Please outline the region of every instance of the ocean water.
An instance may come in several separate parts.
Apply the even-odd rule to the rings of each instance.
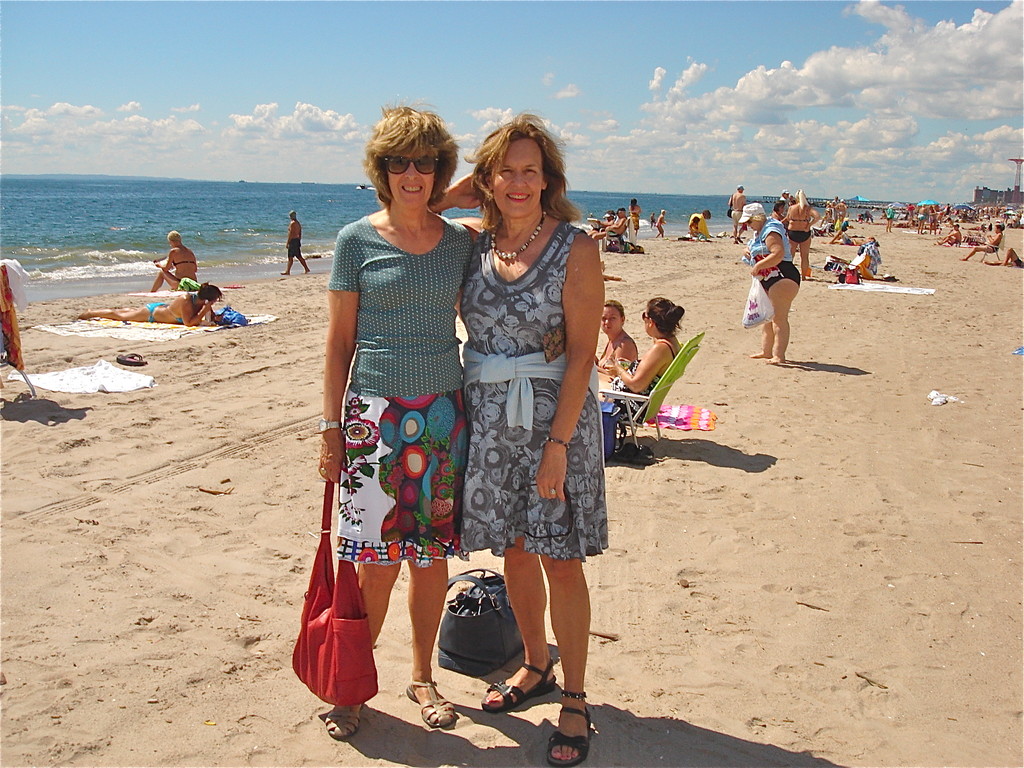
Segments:
[[[198,257],[200,279],[223,285],[277,275],[284,267],[288,211],[296,210],[303,227],[303,253],[314,272],[328,271],[336,233],[343,226],[379,208],[375,192],[353,184],[277,184],[93,177],[73,178],[0,177],[0,257],[18,260],[30,275],[28,297],[33,300],[148,290],[157,274],[152,262],[167,255],[166,233],[174,228]],[[574,191],[569,196],[586,217],[600,218],[606,210],[628,205],[630,197],[636,197],[643,210],[641,239],[655,235],[649,226],[649,214],[666,209],[666,237],[684,234],[690,213],[708,208],[712,211],[711,232],[726,228],[725,212],[728,196],[659,195]],[[450,211],[451,216],[473,213]]]

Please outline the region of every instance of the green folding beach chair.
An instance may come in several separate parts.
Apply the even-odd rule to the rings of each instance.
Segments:
[[[600,394],[609,399],[638,402],[646,402],[646,406],[637,418],[633,418],[629,408],[623,408],[624,422],[628,428],[632,442],[638,446],[637,431],[647,420],[653,420],[659,440],[661,439],[660,427],[656,417],[674,383],[681,377],[688,364],[699,350],[701,342],[706,332],[701,332],[683,345],[649,395],[645,395],[611,390],[601,390]]]

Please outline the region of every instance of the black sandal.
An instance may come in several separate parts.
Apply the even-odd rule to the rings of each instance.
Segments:
[[[487,704],[486,695],[481,704],[483,711],[491,713],[503,713],[512,709],[531,698],[549,693],[556,687],[556,678],[552,672],[554,661],[550,660],[544,671],[530,664],[524,664],[522,668],[541,675],[541,680],[526,692],[517,686],[511,686],[505,681],[490,685],[486,692],[496,691],[501,694],[502,700],[500,704]]]
[[[141,366],[145,366],[147,363],[141,354],[133,353],[120,355],[115,358],[117,362],[122,365],[136,367]]]
[[[562,705],[561,713],[569,713],[585,718],[587,725],[587,734],[580,736],[569,737],[557,730],[549,738],[546,758],[549,765],[564,768],[580,764],[587,758],[589,751],[591,720],[587,706],[582,710]],[[566,760],[554,757],[553,752],[556,747],[567,747],[577,751],[576,757]],[[584,702],[587,694],[562,690],[562,696]]]

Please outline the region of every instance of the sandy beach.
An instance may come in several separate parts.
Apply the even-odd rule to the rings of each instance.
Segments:
[[[608,296],[626,304],[628,329],[645,351],[640,315],[649,297],[664,295],[686,307],[681,339],[706,330],[705,342],[667,402],[711,408],[719,417],[714,432],[644,432],[660,461],[651,467],[607,467],[611,549],[587,562],[595,633],[590,648],[587,693],[597,729],[587,766],[1022,766],[1022,361],[1022,270],[959,262],[966,250],[933,245],[935,238],[875,225],[853,229],[879,238],[886,271],[934,296],[831,290],[835,277],[817,268],[794,302],[789,367],[749,359],[761,337],[739,324],[750,274],[728,238],[706,243],[644,240],[646,255],[606,254]],[[141,353],[158,386],[124,394],[70,394],[40,390],[36,400],[22,400],[23,383],[3,382],[1,752],[3,766],[475,766],[540,765],[558,707],[555,694],[511,715],[489,716],[478,708],[486,683],[439,669],[434,677],[461,714],[453,731],[430,732],[403,693],[409,678],[407,575],[401,577],[376,654],[381,689],[351,743],[331,741],[317,715],[329,710],[296,680],[289,664],[316,541],[322,490],[317,474],[327,261],[312,261],[313,275],[249,282],[226,297],[242,313],[276,315],[276,322],[161,342],[51,335],[31,326],[72,320],[85,308],[144,304],[146,299],[122,295],[37,302],[19,315],[28,374],[62,370]],[[819,268],[831,252],[849,259],[856,249],[815,240],[811,261]],[[450,570],[501,566],[493,556],[476,555]],[[1022,229],[1012,229],[1004,241],[1022,254]],[[931,390],[955,396],[961,401],[931,406]]]

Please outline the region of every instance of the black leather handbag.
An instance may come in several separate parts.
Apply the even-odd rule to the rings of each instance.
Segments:
[[[460,582],[467,582],[471,585],[447,601],[441,621],[438,644],[438,666],[472,677],[484,676],[503,666],[523,650],[522,639],[509,602],[504,578],[500,573],[487,569],[474,569],[448,579],[448,589]]]

